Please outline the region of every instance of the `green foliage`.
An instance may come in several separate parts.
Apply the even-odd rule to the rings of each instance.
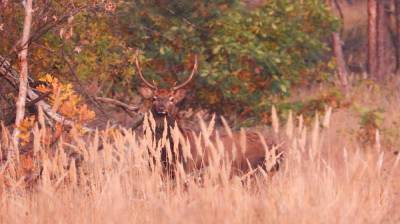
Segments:
[[[128,45],[142,49],[146,60],[145,69],[147,77],[171,85],[177,79],[184,79],[190,69],[190,59],[193,54],[199,54],[201,59],[199,68],[200,74],[196,83],[196,105],[200,104],[226,114],[234,112],[244,117],[255,116],[260,119],[262,113],[270,110],[271,99],[277,96],[289,96],[291,85],[320,78],[330,70],[323,59],[327,49],[324,41],[339,23],[332,17],[323,2],[314,0],[296,1],[269,0],[261,7],[250,10],[238,1],[186,1],[175,0],[167,1],[162,5],[153,4],[159,1],[139,1],[134,4],[128,2],[118,11],[120,28],[130,34],[127,40]]]
[[[362,110],[361,113],[360,125],[364,128],[379,129],[381,126],[383,122],[384,118],[384,113],[383,109],[377,108],[379,109],[374,109],[370,110],[366,109]]]
[[[42,44],[52,49],[56,49],[61,52],[55,55],[51,52],[41,49],[34,56],[35,60],[42,64],[43,67],[49,64],[53,65],[52,70],[48,71],[49,72],[60,74],[69,74],[60,78],[65,80],[66,78],[73,81],[77,78],[84,82],[90,82],[95,81],[100,83],[102,89],[114,91],[119,89],[132,94],[132,91],[125,91],[132,88],[131,79],[135,69],[129,61],[134,52],[133,49],[127,47],[124,41],[114,33],[110,24],[112,20],[109,15],[100,13],[94,14],[90,12],[85,12],[76,16],[73,21],[68,27],[63,29],[72,30],[72,36],[60,38],[60,30],[47,34],[41,41]],[[67,59],[74,68],[78,77],[71,77],[70,68],[65,59]],[[39,70],[36,74],[43,74]],[[106,94],[111,94],[107,90]]]
[[[142,52],[141,59],[143,70],[148,79],[153,79],[162,86],[172,86],[176,80],[184,80],[190,72],[194,54],[199,55],[199,74],[195,80],[193,101],[188,106],[203,106],[226,115],[237,114],[242,119],[252,117],[254,121],[263,120],[273,103],[277,104],[278,100],[290,95],[290,91],[293,86],[327,79],[332,69],[330,58],[326,56],[328,36],[339,26],[338,21],[332,16],[322,0],[266,0],[264,5],[249,10],[240,0],[187,1],[181,0],[140,0],[134,1],[122,0],[112,12],[105,10],[90,10],[79,14],[66,24],[48,33],[38,41],[38,45],[32,45],[32,53],[35,64],[32,70],[34,74],[50,73],[63,75],[58,78],[73,80],[78,78],[85,82],[97,82],[105,95],[123,94],[128,95],[134,93],[139,83],[134,66],[134,53],[137,48]],[[71,67],[76,70],[76,77],[70,74]],[[83,0],[74,0],[75,4],[83,4]],[[65,59],[69,59],[69,66]]]
[[[316,113],[323,114],[325,113],[327,108],[330,107],[334,109],[338,108],[342,108],[349,107],[350,103],[348,102],[343,94],[338,88],[326,86],[324,90],[320,93],[314,96],[305,99],[294,101],[285,102],[285,100],[279,101],[275,105],[279,110],[280,115],[281,119],[286,120],[288,112],[291,111],[302,115],[305,123],[310,125],[314,120]],[[263,122],[268,123],[268,120]]]
[[[360,129],[358,133],[358,138],[362,143],[366,144],[370,144],[375,142],[375,135],[377,130],[381,130],[384,120],[384,110],[381,108],[377,108],[371,109],[363,107],[358,107],[356,108],[360,114]]]

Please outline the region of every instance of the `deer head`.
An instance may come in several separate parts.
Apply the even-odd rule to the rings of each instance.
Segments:
[[[177,106],[185,97],[187,92],[186,86],[189,84],[195,75],[197,70],[197,56],[195,56],[195,60],[191,74],[184,82],[178,85],[175,84],[172,88],[159,88],[157,85],[146,80],[143,75],[138,58],[136,56],[136,65],[140,78],[144,85],[139,88],[139,93],[146,99],[152,99],[152,109],[153,116],[158,117],[175,117],[178,111]]]

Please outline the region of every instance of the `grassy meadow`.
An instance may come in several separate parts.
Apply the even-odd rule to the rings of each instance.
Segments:
[[[286,122],[281,122],[273,115],[273,128],[257,127],[262,135],[285,135],[283,147],[284,158],[279,171],[267,173],[256,168],[247,174],[238,176],[230,175],[230,162],[224,154],[224,145],[219,141],[208,141],[211,131],[215,128],[213,120],[200,123],[199,145],[205,144],[214,150],[214,162],[201,171],[200,177],[178,165],[177,176],[175,180],[163,178],[160,163],[149,158],[148,149],[156,149],[153,137],[121,128],[106,129],[84,137],[71,130],[71,139],[60,139],[54,147],[44,144],[42,139],[49,135],[45,129],[34,128],[30,154],[22,154],[14,159],[3,160],[0,170],[0,223],[398,223],[400,219],[400,180],[399,164],[400,155],[396,149],[395,121],[399,118],[399,90],[396,86],[397,81],[392,80],[384,87],[367,83],[355,85],[348,96],[352,103],[351,107],[331,109],[327,107],[325,113],[319,113],[308,124],[298,115],[289,116]],[[370,141],[361,142],[360,135],[364,134],[358,108],[362,106],[368,108],[380,107],[384,109],[384,120]],[[3,127],[1,145],[2,153],[11,147],[10,134]],[[176,132],[174,138],[180,140],[187,151],[188,143]],[[217,128],[228,133],[232,131],[226,126]],[[273,163],[276,157],[270,154],[267,163]],[[151,127],[151,123],[144,123],[144,129]],[[71,158],[74,153],[80,157]]]

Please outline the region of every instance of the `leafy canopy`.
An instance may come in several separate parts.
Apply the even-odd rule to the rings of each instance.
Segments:
[[[261,117],[264,112],[269,111],[273,96],[288,96],[291,85],[319,78],[329,70],[326,65],[326,40],[338,24],[323,2],[319,0],[294,1],[290,0],[269,0],[262,6],[250,10],[239,1],[184,1],[180,0],[162,1],[147,1],[127,1],[118,11],[120,29],[128,34],[126,41],[129,46],[141,49],[145,54],[147,77],[171,84],[176,80],[182,80],[189,73],[193,54],[199,54],[201,58],[199,69],[200,75],[197,79],[195,87],[196,95],[194,100],[225,114],[233,112],[245,116],[251,115]]]
[[[69,19],[67,24],[47,34],[33,45],[31,51],[35,64],[32,68],[33,74],[42,75],[46,73],[62,74],[59,79],[73,81],[77,78],[89,82],[97,82],[105,95],[118,96],[134,95],[139,82],[134,66],[135,49],[140,49],[143,72],[148,79],[152,79],[163,86],[170,86],[178,80],[183,80],[189,75],[195,54],[199,55],[199,73],[194,82],[191,106],[203,106],[226,115],[232,113],[244,118],[252,117],[256,120],[263,119],[274,101],[289,95],[292,86],[326,78],[330,71],[327,54],[327,42],[330,35],[337,27],[338,23],[322,0],[265,0],[263,5],[251,9],[238,0],[189,1],[183,0],[122,0],[110,1],[110,6],[104,10],[88,10]],[[75,68],[77,77],[70,76],[71,67]],[[74,0],[74,5],[83,4],[87,1]],[[54,5],[61,5],[59,1],[53,0]]]

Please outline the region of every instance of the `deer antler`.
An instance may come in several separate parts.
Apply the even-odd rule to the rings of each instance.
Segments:
[[[175,86],[171,89],[174,91],[175,91],[184,87],[192,80],[197,70],[197,55],[195,55],[195,61],[193,67],[193,69],[191,74],[187,80],[181,84],[177,86]]]
[[[138,51],[136,51],[136,60],[135,58],[136,67],[138,71],[140,79],[142,80],[144,84],[148,86],[149,88],[153,89],[157,89],[157,86],[154,85],[149,82],[144,78],[140,65],[138,57],[139,55]]]

